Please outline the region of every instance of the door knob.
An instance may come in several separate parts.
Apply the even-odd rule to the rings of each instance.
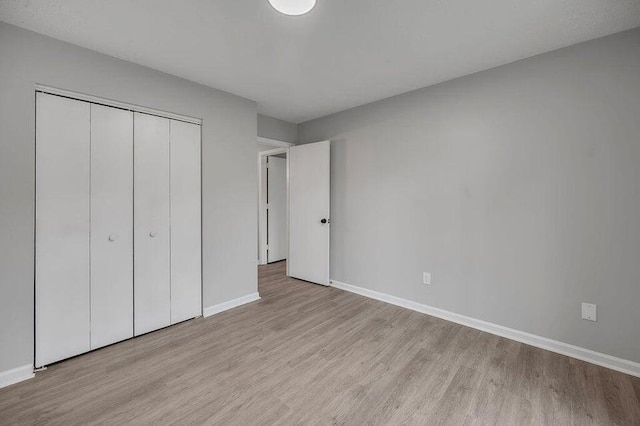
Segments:
[[[110,235],[108,238],[108,240],[112,242],[115,241],[117,237],[115,236],[117,235]]]
[[[156,236],[156,233],[154,232],[150,232],[149,235],[152,239],[153,238]]]
[[[325,218],[324,217],[321,221],[322,224],[330,223],[330,220],[329,220]]]

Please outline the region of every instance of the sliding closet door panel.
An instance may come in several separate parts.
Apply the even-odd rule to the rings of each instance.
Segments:
[[[133,336],[133,113],[129,111],[93,104],[91,108],[91,304],[91,349],[95,349]]]
[[[134,314],[135,336],[170,325],[170,215],[169,140],[169,119],[134,112],[134,276]]]
[[[90,347],[89,243],[90,175],[90,104],[52,95],[37,93],[36,130],[36,247],[35,251],[36,309],[36,366],[41,366],[88,351]]]
[[[171,323],[177,323],[201,315],[201,204],[200,143],[200,126],[183,122],[172,120],[171,125],[171,309]]]

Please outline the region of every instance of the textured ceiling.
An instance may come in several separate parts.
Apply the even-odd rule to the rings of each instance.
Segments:
[[[0,0],[0,20],[123,59],[150,67],[257,101],[260,113],[297,123],[579,42],[640,26],[640,0],[320,0],[311,13],[300,17],[280,15],[264,0]]]

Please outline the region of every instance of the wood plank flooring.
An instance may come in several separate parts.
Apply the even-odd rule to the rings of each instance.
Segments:
[[[399,424],[442,425],[502,424],[640,425],[640,379],[411,311],[338,290],[286,278],[284,262],[259,268],[259,289],[262,300],[207,318],[193,320],[53,365],[33,379],[0,390],[0,425],[87,425],[166,424],[193,425],[314,424],[322,425]]]

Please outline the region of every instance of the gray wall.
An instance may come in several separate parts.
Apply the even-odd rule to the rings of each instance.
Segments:
[[[258,291],[255,262],[256,184],[256,106],[254,102],[30,32],[0,22],[0,372],[33,362],[34,176],[34,83],[39,83],[182,114],[203,118],[203,278],[205,307]]]
[[[300,142],[332,139],[332,279],[356,285],[627,359],[640,361],[640,28],[560,50],[304,123],[299,126]],[[598,303],[598,323],[580,320],[580,302]],[[422,285],[422,271],[431,271],[433,286]]]
[[[291,143],[296,143],[298,138],[298,125],[289,122],[258,114],[257,123],[257,135],[263,137]]]

